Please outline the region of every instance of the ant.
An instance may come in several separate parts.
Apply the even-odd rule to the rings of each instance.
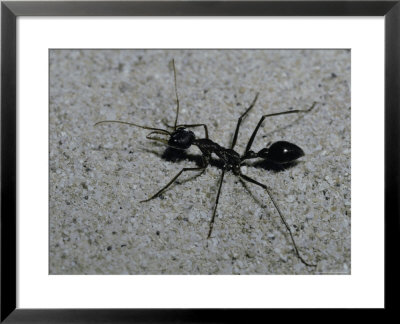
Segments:
[[[289,234],[297,256],[305,266],[316,267],[316,264],[307,263],[300,254],[294,239],[292,232],[272,194],[267,186],[253,179],[242,173],[240,168],[245,160],[258,158],[282,167],[291,163],[305,155],[302,149],[295,144],[285,141],[278,141],[271,144],[257,152],[251,150],[252,145],[257,133],[265,118],[275,116],[289,114],[310,112],[315,106],[316,102],[313,103],[311,107],[305,110],[293,110],[263,115],[259,121],[250,138],[243,154],[241,155],[234,150],[236,143],[240,126],[243,120],[250,111],[255,105],[259,95],[258,92],[253,101],[243,114],[239,117],[232,142],[229,148],[222,147],[217,143],[209,139],[208,130],[206,124],[179,124],[178,119],[180,106],[177,88],[177,83],[175,63],[173,58],[172,63],[174,75],[174,83],[176,100],[177,104],[174,126],[165,125],[173,131],[144,126],[133,123],[115,120],[105,120],[97,122],[94,126],[104,123],[117,123],[129,125],[152,131],[145,138],[157,141],[165,144],[172,149],[182,150],[186,150],[193,145],[198,147],[202,153],[201,160],[199,167],[184,168],[180,171],[162,188],[151,197],[140,202],[147,202],[157,197],[175,182],[182,173],[190,171],[201,171],[198,176],[203,174],[210,162],[211,154],[214,153],[222,163],[222,172],[219,179],[218,190],[212,216],[210,222],[207,238],[211,237],[223,181],[226,171],[230,171],[242,180],[252,183],[261,187],[266,191],[279,215]],[[188,128],[203,127],[204,129],[205,138],[196,138],[195,134]],[[169,136],[168,139],[151,136],[155,134]]]

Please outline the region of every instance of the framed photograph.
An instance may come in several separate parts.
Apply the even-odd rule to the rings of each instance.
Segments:
[[[396,280],[390,257],[393,238],[398,237],[398,216],[399,26],[400,5],[397,1],[227,2],[182,1],[176,2],[7,2],[2,2],[2,63],[1,150],[2,161],[1,236],[1,320],[10,323],[25,321],[125,322],[136,321],[226,321],[236,315],[234,309],[307,308],[391,308],[390,290]]]

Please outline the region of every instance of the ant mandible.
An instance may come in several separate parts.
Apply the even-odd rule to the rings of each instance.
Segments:
[[[201,176],[209,164],[212,152],[220,159],[223,165],[221,175],[219,179],[218,190],[212,216],[210,222],[207,238],[210,238],[213,229],[215,217],[224,177],[226,171],[231,171],[242,180],[252,183],[261,187],[266,191],[278,213],[289,234],[297,256],[305,266],[316,267],[316,264],[312,264],[305,261],[299,252],[291,230],[283,215],[270,190],[267,186],[249,177],[241,172],[240,168],[245,160],[259,158],[277,165],[284,165],[292,162],[305,155],[303,151],[298,145],[285,141],[277,141],[257,152],[251,150],[254,139],[265,118],[280,115],[310,112],[315,107],[316,103],[315,101],[310,108],[305,110],[293,110],[263,115],[259,121],[250,138],[243,154],[241,155],[234,150],[236,143],[240,126],[242,121],[254,106],[258,98],[259,94],[258,92],[251,104],[239,118],[230,148],[226,148],[209,139],[207,126],[204,124],[178,124],[178,120],[180,105],[178,95],[175,63],[173,58],[172,63],[174,74],[174,83],[177,106],[176,107],[176,115],[174,126],[165,125],[173,130],[172,132],[162,129],[144,126],[133,123],[115,120],[105,120],[97,122],[94,126],[104,123],[120,123],[146,129],[151,131],[145,138],[161,142],[175,149],[182,150],[186,150],[193,145],[198,147],[202,154],[201,162],[199,167],[184,168],[177,174],[161,189],[148,199],[140,201],[141,203],[149,201],[157,197],[175,182],[180,175],[184,172],[191,171],[200,171]],[[196,138],[195,134],[187,129],[197,127],[204,127],[205,138]],[[151,136],[155,134],[169,136],[168,139]]]

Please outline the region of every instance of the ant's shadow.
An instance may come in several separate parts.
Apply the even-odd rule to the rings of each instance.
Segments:
[[[202,156],[198,155],[188,154],[186,151],[177,149],[171,147],[167,147],[160,158],[170,162],[177,162],[187,160],[196,163],[197,166],[202,167]],[[299,163],[296,161],[282,165],[274,163],[270,161],[264,160],[260,160],[252,163],[245,162],[244,165],[262,169],[274,172],[280,172],[292,168]],[[220,159],[211,158],[209,164],[222,170],[224,165]]]

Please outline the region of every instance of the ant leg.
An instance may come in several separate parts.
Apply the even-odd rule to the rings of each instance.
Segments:
[[[260,93],[257,93],[253,101],[247,110],[239,117],[234,135],[231,146],[231,149],[233,149],[236,143],[238,135],[238,133],[242,120],[247,114],[254,106],[258,98],[259,94]]]
[[[305,113],[309,112],[313,109],[316,104],[316,102],[314,102],[311,107],[305,110],[293,110],[282,112],[263,115],[257,125],[250,138],[245,150],[245,154],[250,150],[253,143],[255,137],[261,125],[265,119],[265,118],[275,116],[287,114],[298,113]]]
[[[176,99],[177,103],[176,112],[176,116],[174,126],[174,130],[176,130],[177,126],[179,111],[179,100],[178,96],[177,87],[176,73],[175,62],[173,58],[172,61],[172,62],[174,74],[174,83]]]
[[[204,170],[205,172],[206,167],[200,167],[196,168],[183,168],[172,180],[155,194],[149,198],[141,201],[139,202],[147,202],[155,198],[161,194],[164,191],[172,184],[176,181],[176,180],[183,172],[190,171],[202,171],[199,175],[203,174]]]
[[[264,189],[265,189],[273,204],[276,209],[290,236],[297,256],[301,261],[301,262],[307,266],[314,267],[317,265],[313,264],[307,263],[302,257],[299,252],[296,244],[291,230],[283,215],[273,197],[269,189],[266,185],[262,184],[251,178],[245,175],[241,174],[240,173],[240,177],[245,180],[252,183],[260,186]]]
[[[225,170],[223,170],[219,181],[219,186],[218,191],[214,208],[212,218],[211,218],[209,230],[207,238],[210,238],[214,223],[217,207],[221,191],[221,189],[225,172]]]

